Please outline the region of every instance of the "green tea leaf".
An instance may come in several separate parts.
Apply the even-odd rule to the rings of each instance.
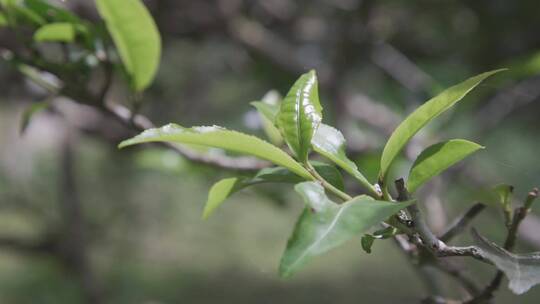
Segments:
[[[247,187],[263,183],[299,183],[305,180],[284,167],[262,168],[254,177],[250,178],[241,177],[237,178],[227,178],[216,183],[209,192],[208,198],[203,213],[203,219],[207,219],[213,212],[218,207],[229,197],[233,194]],[[337,169],[333,166],[323,163],[314,162],[313,165],[316,171],[329,182],[338,189],[343,190],[344,188],[343,178]]]
[[[72,42],[75,38],[75,32],[74,27],[71,23],[61,22],[53,23],[47,24],[39,28],[34,34],[34,40],[38,42]]]
[[[44,19],[50,20],[53,22],[62,22],[77,23],[81,22],[80,18],[68,10],[62,8],[57,6],[52,5],[43,0],[24,0],[24,5],[29,9]]]
[[[369,181],[368,181],[358,169],[355,163],[348,158],[345,152],[346,146],[346,142],[344,137],[340,131],[330,126],[321,123],[317,129],[312,139],[312,146],[315,151],[332,161],[354,177],[365,187],[369,190],[371,194],[378,195],[376,191]]]
[[[21,134],[25,131],[29,124],[33,115],[42,111],[46,109],[50,105],[49,100],[45,100],[45,101],[35,103],[31,105],[27,108],[24,111],[21,118],[20,128],[19,130]]]
[[[484,147],[469,141],[461,139],[454,139],[444,142],[438,143],[427,148],[417,157],[411,169],[407,183],[407,188],[410,193],[414,192],[422,185],[430,179],[466,157]]]
[[[312,258],[338,246],[384,220],[395,213],[413,203],[414,201],[399,203],[377,201],[365,195],[356,197],[351,200],[339,205],[328,199],[322,186],[315,182],[303,182],[295,186],[296,191],[303,197],[306,207],[300,217],[289,240],[280,265],[280,276],[288,277],[294,274]]]
[[[502,206],[509,206],[510,204],[510,197],[513,192],[514,187],[510,185],[504,184],[499,184],[493,188],[493,190],[497,195]]]
[[[319,101],[318,90],[318,84],[315,71],[312,70],[299,78],[292,87],[282,102],[276,118],[276,123],[284,139],[296,157],[301,162],[305,162],[311,147],[311,140],[315,131],[322,120],[322,108]]]
[[[286,168],[306,179],[311,180],[313,179],[309,172],[305,169],[285,152],[265,141],[253,136],[215,126],[210,127],[206,126],[187,129],[175,124],[169,124],[160,128],[149,129],[130,139],[124,141],[118,146],[121,148],[131,145],[149,142],[168,142],[199,145],[220,148],[227,150],[246,154],[250,154],[269,161]]]
[[[522,294],[526,292],[532,287],[540,283],[540,252],[524,254],[515,254],[507,251],[494,243],[489,241],[473,230],[473,236],[481,251],[482,256],[493,263],[499,269],[505,273],[509,281],[508,287],[516,294]]]
[[[205,205],[202,217],[203,219],[207,219],[215,209],[221,205],[221,203],[240,188],[241,188],[244,181],[244,178],[227,178],[219,181],[213,185],[209,192],[207,201]]]
[[[386,144],[382,154],[379,176],[379,179],[384,181],[387,177],[387,172],[396,157],[411,138],[423,127],[432,120],[450,108],[459,101],[481,82],[488,77],[503,70],[499,69],[481,74],[468,79],[461,83],[447,89],[435,97],[431,99],[418,108],[403,121],[396,129],[391,136]]]
[[[6,16],[1,11],[0,14],[0,27],[2,27],[8,25],[8,21]]]
[[[380,239],[387,239],[394,236],[396,234],[397,230],[396,228],[392,227],[386,227],[386,228],[373,232],[373,234],[366,234],[362,237],[361,242],[362,247],[366,253],[370,254],[371,253],[371,249],[375,240]]]
[[[493,192],[497,197],[499,203],[503,210],[503,214],[505,219],[505,224],[509,227],[512,221],[513,213],[511,201],[511,194],[513,193],[514,187],[510,185],[504,184],[499,184],[493,188]]]
[[[257,110],[260,116],[262,123],[263,128],[265,132],[271,143],[277,146],[281,146],[283,143],[283,139],[279,131],[275,125],[275,118],[279,110],[279,105],[281,97],[279,95],[276,91],[269,91],[262,99],[262,101],[256,101],[251,103]]]
[[[151,15],[140,0],[96,0],[97,8],[100,14],[104,20],[115,44],[118,49],[121,59],[127,71],[131,78],[134,90],[141,91],[150,85],[154,78],[159,65],[161,53],[161,39],[156,25]]]
[[[362,248],[366,253],[370,254],[372,246],[375,240],[375,237],[371,235],[367,234],[361,238],[361,244]]]
[[[29,23],[29,24],[41,26],[47,23],[46,19],[44,18],[34,11],[21,3],[14,1],[10,1],[6,6],[10,9],[14,16],[16,20]]]

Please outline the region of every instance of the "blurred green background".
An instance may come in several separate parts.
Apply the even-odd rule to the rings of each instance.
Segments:
[[[233,196],[207,221],[199,219],[210,185],[235,173],[191,163],[171,151],[149,146],[119,151],[115,145],[132,134],[103,115],[62,98],[54,101],[58,108],[36,115],[24,135],[19,133],[21,114],[31,103],[42,100],[45,94],[0,60],[0,303],[417,303],[432,292],[458,299],[463,293],[451,279],[433,269],[416,269],[391,241],[376,241],[372,255],[361,250],[360,237],[310,263],[302,272],[288,281],[277,278],[277,264],[302,205],[300,197],[284,185],[258,186]],[[516,186],[515,201],[519,203],[533,186],[540,186],[540,118],[540,3],[536,0],[507,1],[499,0],[460,1],[262,0],[225,0],[219,1],[157,0],[145,1],[157,23],[163,39],[163,55],[157,79],[144,95],[141,111],[158,125],[173,122],[186,126],[215,124],[263,136],[259,119],[249,102],[259,99],[272,88],[284,94],[300,74],[312,68],[318,71],[326,122],[338,126],[348,139],[350,154],[373,181],[378,169],[378,155],[393,128],[411,111],[441,89],[481,72],[503,67],[511,69],[485,82],[451,113],[431,125],[411,143],[393,174],[404,177],[414,158],[424,147],[437,141],[454,137],[472,139],[487,148],[424,187],[420,194],[432,228],[438,232],[481,197],[484,190],[502,182]],[[540,251],[540,207],[523,223],[518,251]],[[499,243],[505,235],[501,212],[491,206],[473,224],[485,235]],[[495,270],[468,260],[450,259],[483,286]],[[100,22],[92,1],[48,1],[66,7],[93,22]],[[539,303],[539,286],[520,297],[511,294],[504,283],[495,303]],[[118,77],[108,98],[120,103],[128,97],[124,82]],[[10,44],[11,37],[0,27],[0,47]],[[471,244],[466,234],[454,243]]]

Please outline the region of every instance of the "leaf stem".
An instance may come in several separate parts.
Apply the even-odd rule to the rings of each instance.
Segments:
[[[324,188],[330,191],[344,200],[347,201],[352,199],[352,197],[346,193],[340,190],[331,184],[322,177],[309,162],[309,161],[304,162],[305,167],[315,179],[321,183]]]

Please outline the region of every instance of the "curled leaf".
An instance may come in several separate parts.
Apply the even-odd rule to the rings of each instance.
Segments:
[[[282,102],[278,113],[276,117],[276,123],[284,139],[298,160],[302,162],[306,161],[311,145],[311,140],[315,131],[319,125],[322,119],[322,108],[319,101],[318,90],[318,84],[315,71],[312,70],[299,78],[292,87]]]
[[[473,230],[473,237],[481,250],[484,257],[491,262],[506,275],[509,280],[508,288],[518,295],[526,292],[532,287],[540,283],[540,252],[524,254],[515,254],[507,251],[494,243],[489,241],[475,231]]]

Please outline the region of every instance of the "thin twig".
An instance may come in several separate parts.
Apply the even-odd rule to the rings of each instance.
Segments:
[[[421,243],[417,244],[422,246],[437,257],[465,256],[472,257],[480,261],[490,263],[485,258],[479,248],[475,246],[470,246],[460,247],[447,245],[436,237],[425,222],[417,205],[415,204],[408,206],[407,208],[412,219],[412,229],[418,235],[417,239],[413,236],[413,240],[420,239]],[[398,201],[405,201],[409,199],[409,196],[403,179],[397,179],[395,183],[398,193]]]
[[[330,183],[324,179],[308,161],[306,163],[306,169],[310,172],[313,177],[321,183],[323,187],[336,195],[341,198],[345,201],[348,201],[352,199],[352,197],[346,193],[340,190],[335,187]]]
[[[444,242],[448,242],[456,236],[463,232],[474,218],[485,208],[485,205],[481,203],[476,203],[468,210],[464,214],[458,218],[447,228],[446,233],[445,231],[439,239]]]
[[[218,167],[225,169],[232,170],[252,171],[267,167],[271,164],[267,162],[251,157],[233,157],[225,155],[209,154],[200,153],[183,146],[166,143],[162,143],[161,145],[173,150],[181,155],[190,161]],[[132,131],[139,132],[156,126],[146,117],[140,114],[135,115],[126,107],[119,105],[113,105],[107,104],[104,100],[100,100],[96,103],[85,103],[95,107],[111,117]],[[58,83],[52,83],[51,81],[44,79],[42,75],[38,70],[25,65],[19,65],[27,68],[20,71],[35,83],[50,92],[55,94],[59,93],[70,99],[75,100],[79,99],[78,96],[73,96],[69,94],[69,90],[65,90],[65,85],[58,80]],[[109,86],[105,86],[100,92],[97,98],[105,98]],[[92,100],[96,99],[88,96],[85,99]]]

